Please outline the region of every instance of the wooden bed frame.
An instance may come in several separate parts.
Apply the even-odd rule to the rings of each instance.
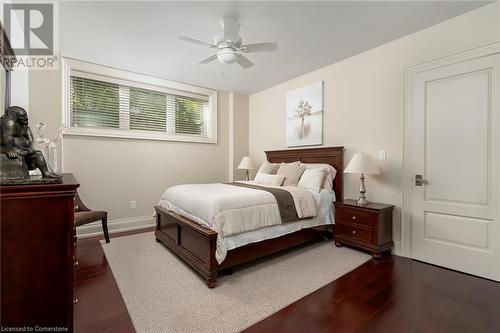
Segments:
[[[323,238],[327,236],[331,237],[333,233],[333,225],[307,228],[279,237],[250,244],[228,251],[225,260],[219,265],[215,258],[217,233],[189,219],[176,214],[161,207],[155,205],[156,215],[156,228],[155,232],[156,240],[162,243],[187,263],[205,279],[209,288],[215,288],[218,272],[255,259],[263,257],[306,242]],[[266,151],[267,161],[274,163],[300,161],[304,163],[322,163],[332,165],[337,171],[333,186],[337,200],[343,200],[343,147],[320,147],[322,148],[295,149],[272,151]]]

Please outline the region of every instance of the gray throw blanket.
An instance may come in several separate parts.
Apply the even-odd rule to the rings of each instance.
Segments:
[[[251,184],[235,182],[230,183],[226,183],[229,185],[244,187],[259,190],[266,191],[270,193],[275,197],[279,210],[282,223],[293,222],[299,220],[294,200],[292,194],[287,191],[283,189],[267,187]]]

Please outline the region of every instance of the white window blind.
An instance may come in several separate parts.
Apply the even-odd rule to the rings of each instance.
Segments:
[[[116,84],[107,83],[75,77],[71,77],[71,119],[72,126],[77,127],[117,128],[119,128],[120,122],[119,123],[120,109],[119,86]]]
[[[65,101],[64,114],[66,134],[151,139],[216,143],[217,124],[216,95],[215,91],[138,74],[73,60],[64,59],[64,68],[66,77],[64,81],[65,92],[63,97]]]
[[[71,86],[70,91],[71,123],[73,127],[98,128],[112,128],[129,130],[152,131],[186,135],[207,137],[208,110],[208,98],[204,99],[164,93],[151,90],[133,87],[74,76],[70,76]]]

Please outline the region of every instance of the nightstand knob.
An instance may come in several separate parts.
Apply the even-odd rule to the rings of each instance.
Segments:
[[[352,216],[352,219],[355,220],[356,220],[356,216]]]
[[[356,234],[356,230],[353,230],[352,233],[354,236]]]

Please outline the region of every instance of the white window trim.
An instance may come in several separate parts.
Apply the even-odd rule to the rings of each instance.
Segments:
[[[216,90],[195,86],[136,73],[95,64],[65,57],[63,57],[61,63],[62,113],[62,123],[65,129],[64,135],[88,136],[114,138],[121,138],[155,140],[188,142],[205,143],[217,143],[217,135],[218,95]],[[209,113],[210,120],[208,126],[207,137],[201,137],[148,131],[115,129],[104,129],[72,127],[70,121],[71,117],[70,100],[70,77],[72,73],[78,73],[78,76],[89,78],[106,77],[106,81],[127,86],[133,86],[139,88],[149,89],[169,94],[182,92],[186,96],[208,99],[208,104],[212,111]]]

